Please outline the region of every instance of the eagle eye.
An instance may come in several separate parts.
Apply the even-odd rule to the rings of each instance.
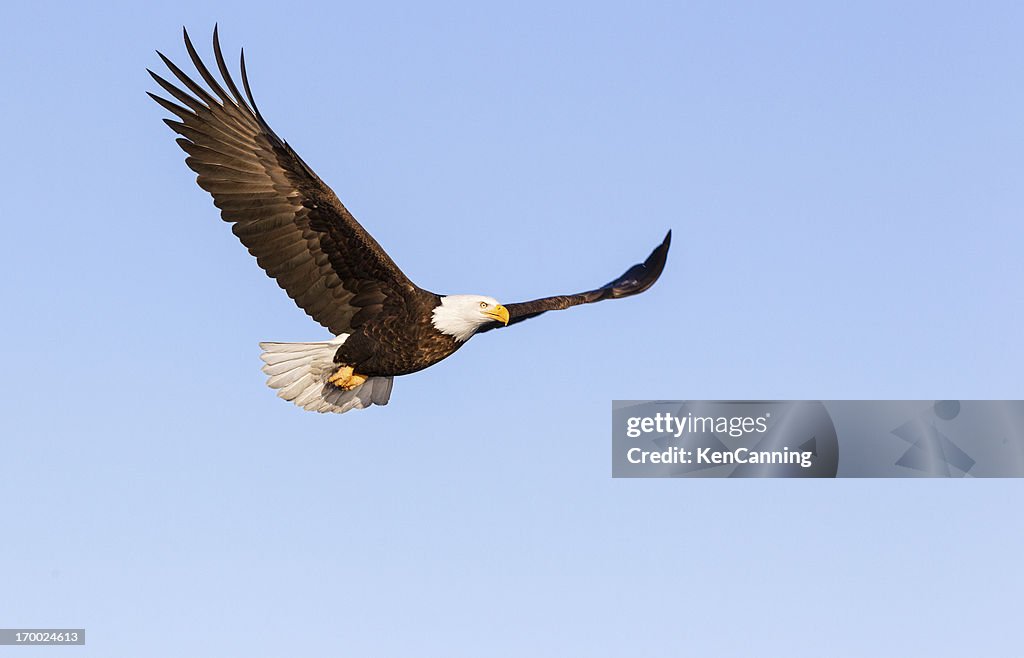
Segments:
[[[479,305],[481,309],[483,309],[487,308],[488,304],[486,302],[482,301],[481,301]]]

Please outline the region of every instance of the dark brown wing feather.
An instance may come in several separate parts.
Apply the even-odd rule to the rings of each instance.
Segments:
[[[658,280],[664,268],[671,241],[671,231],[669,231],[661,244],[655,248],[643,263],[635,265],[611,282],[597,289],[581,293],[543,298],[527,302],[506,304],[510,319],[508,324],[511,325],[537,316],[548,311],[565,309],[578,305],[626,297],[644,292]],[[485,327],[480,331],[486,331],[503,326],[496,323]]]
[[[248,104],[233,81],[224,60],[215,27],[212,41],[217,65],[227,92],[201,60],[185,31],[184,38],[190,58],[209,88],[208,92],[160,53],[161,59],[187,92],[149,70],[158,84],[179,104],[150,93],[153,99],[181,120],[164,120],[181,137],[176,141],[188,155],[185,163],[198,174],[197,183],[211,194],[222,216],[259,264],[307,314],[336,334],[350,331],[374,317],[386,306],[403,305],[405,297],[418,290],[377,243],[352,216],[329,187],[270,129],[253,101],[245,69],[244,52],[241,59],[242,80]]]

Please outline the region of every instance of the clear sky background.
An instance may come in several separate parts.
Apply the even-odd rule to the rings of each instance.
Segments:
[[[2,159],[0,461],[0,627],[87,627],[85,649],[0,649],[0,654],[111,656],[349,656],[1010,655],[1019,652],[1019,595],[1024,579],[1020,481],[622,481],[610,479],[610,399],[1023,398],[1024,10],[1017,2],[541,3],[3,3],[0,48]],[[514,301],[601,285],[647,254],[671,227],[676,239],[662,280],[644,296],[577,309],[476,338],[455,357],[427,371],[397,380],[390,406],[339,416],[302,413],[265,387],[256,342],[326,337],[256,266],[187,171],[144,68],[161,69],[154,48],[184,64],[180,27],[187,25],[205,55],[215,20],[232,61],[244,44],[256,98],[272,126],[297,149],[415,281],[436,292],[474,292]]]

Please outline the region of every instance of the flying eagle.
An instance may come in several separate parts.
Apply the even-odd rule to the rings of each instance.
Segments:
[[[245,97],[240,93],[225,64],[215,26],[213,34],[214,55],[223,82],[219,82],[198,56],[186,30],[183,35],[189,56],[208,90],[196,82],[161,53],[157,53],[184,89],[149,71],[150,75],[177,102],[149,93],[150,97],[180,120],[163,120],[180,136],[176,141],[187,154],[186,163],[196,174],[199,186],[210,193],[222,216],[259,264],[301,309],[336,336],[331,341],[303,343],[261,343],[263,368],[278,396],[310,411],[340,413],[389,402],[394,377],[420,371],[455,353],[474,334],[517,323],[552,310],[639,294],[653,285],[664,269],[672,231],[642,264],[637,264],[605,286],[586,292],[502,305],[492,297],[466,294],[438,295],[415,285],[304,161],[268,125],[253,101],[242,52],[240,65]]]

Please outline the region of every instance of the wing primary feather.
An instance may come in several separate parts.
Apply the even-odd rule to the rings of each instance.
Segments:
[[[218,28],[215,26],[213,34],[213,41],[215,58],[217,62],[218,68],[225,83],[233,95],[237,104],[246,109],[250,109],[241,94],[233,80],[227,67],[223,56],[219,40]]]
[[[256,104],[253,97],[248,80],[245,61],[244,48],[240,52],[240,67],[242,80],[244,89],[249,102],[262,128],[271,135],[281,141],[265,121]]]
[[[188,34],[187,30],[183,25],[183,35],[187,51],[194,65],[204,80],[210,87],[220,98],[224,107],[227,108],[234,105],[230,97],[205,65],[199,56]]]
[[[167,67],[178,79],[183,84],[210,108],[220,105],[210,94],[209,92],[195,82],[168,58],[158,51],[157,53]]]
[[[150,97],[162,107],[182,119],[185,120],[196,117],[195,113],[170,101],[150,92],[146,92]]]
[[[257,107],[251,91],[247,76],[244,52],[244,47],[240,54],[240,66],[243,85],[253,111],[259,123],[265,134],[280,146],[287,147],[287,143],[276,134],[266,121]],[[296,153],[292,152],[291,154],[309,176],[318,181],[320,180],[318,176],[308,164]]]
[[[208,111],[210,108],[194,97],[184,92],[162,77],[154,72],[149,71],[150,75],[157,83],[161,87],[168,93],[176,99],[191,109],[197,114],[202,111]]]

